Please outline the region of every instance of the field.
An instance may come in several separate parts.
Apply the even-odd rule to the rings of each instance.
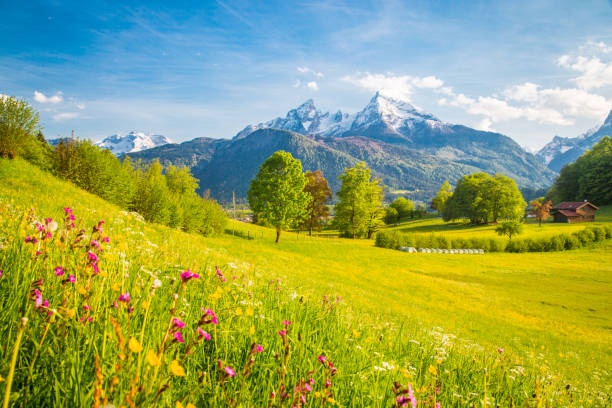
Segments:
[[[0,160],[0,284],[1,306],[0,393],[4,395],[12,364],[15,368],[10,404],[44,406],[69,401],[68,405],[92,405],[92,401],[107,399],[115,405],[148,404],[211,406],[281,406],[281,383],[288,393],[283,406],[304,395],[310,405],[392,406],[398,396],[393,393],[393,381],[412,386],[421,406],[525,406],[605,406],[611,403],[612,329],[612,242],[608,240],[594,247],[564,252],[472,255],[410,254],[373,247],[373,242],[283,232],[279,245],[273,243],[274,231],[232,220],[224,236],[206,238],[148,224],[21,161]],[[87,229],[103,218],[111,241],[101,260],[102,272],[66,294],[63,286],[53,282],[42,292],[51,300],[70,299],[51,320],[34,309],[30,299],[31,283],[41,278],[54,282],[53,267],[63,262],[90,272],[75,255],[58,245],[49,248],[49,258],[36,258],[23,240],[30,232],[24,218],[32,206],[40,218],[62,219],[68,206]],[[165,342],[171,316],[178,316],[192,326],[200,319],[200,306],[216,310],[220,323],[212,328],[213,342],[187,340],[194,353],[183,344]],[[398,229],[419,233],[443,233],[451,236],[494,235],[493,228],[443,224],[438,218],[403,223]],[[528,225],[524,236],[572,231],[585,225]],[[250,374],[241,372],[252,344],[262,343],[264,351],[256,357]],[[118,296],[129,290],[135,310],[109,307]],[[22,315],[30,316],[16,362],[12,363]],[[188,268],[203,276],[182,284],[178,275]],[[242,373],[235,378],[216,368],[216,359]],[[136,338],[138,346],[121,352],[120,334],[126,339]],[[339,372],[331,378],[330,367],[316,360],[319,354],[332,361]],[[161,369],[143,356],[153,349],[161,361]],[[176,367],[175,360],[187,375],[166,374],[165,367]],[[91,324],[74,322],[70,313],[92,318]],[[154,277],[164,283],[152,297],[150,290]],[[611,222],[610,209],[605,208],[598,221]],[[299,381],[313,378],[312,393]],[[228,281],[223,283],[215,269],[217,263]],[[172,294],[182,292],[178,304]]]

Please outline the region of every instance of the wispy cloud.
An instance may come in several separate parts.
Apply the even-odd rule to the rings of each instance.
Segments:
[[[307,87],[312,90],[317,91],[319,90],[319,86],[318,86],[317,82],[313,81],[307,83]]]
[[[323,78],[324,76],[324,74],[320,72],[318,72],[310,68],[306,67],[299,67],[297,68],[298,72],[306,74],[311,74],[317,77],[318,78]]]
[[[443,86],[444,82],[434,76],[419,77],[408,75],[397,75],[392,73],[382,74],[374,74],[368,72],[355,75],[350,75],[340,78],[344,81],[355,85],[361,88],[366,89],[372,92],[381,91],[390,96],[407,101],[411,101],[411,97],[415,88],[437,89]]]
[[[81,115],[77,112],[63,112],[65,113],[60,113],[53,115],[53,120],[56,121],[63,121],[67,120],[74,119],[80,116]]]

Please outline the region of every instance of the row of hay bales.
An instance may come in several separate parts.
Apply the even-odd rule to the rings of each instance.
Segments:
[[[400,247],[399,250],[404,252],[413,253],[430,253],[453,254],[483,254],[485,253],[484,249],[447,249],[429,248],[425,248],[405,247]]]

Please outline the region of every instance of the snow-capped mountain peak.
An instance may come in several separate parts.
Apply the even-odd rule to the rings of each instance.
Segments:
[[[552,140],[536,153],[536,156],[550,168],[558,172],[565,165],[574,161],[578,157],[588,150],[604,136],[612,134],[612,110],[607,117],[602,124],[590,129],[586,132],[574,138],[554,136]]]
[[[95,143],[97,146],[108,149],[115,155],[119,155],[125,153],[131,153],[167,144],[173,143],[170,139],[163,135],[148,134],[141,132],[132,131],[125,135],[115,134]]]
[[[255,125],[248,125],[233,138],[236,139],[244,138],[259,129],[270,128],[293,131],[307,135],[340,136],[349,131],[353,133],[363,131],[372,126],[384,126],[397,133],[401,128],[412,128],[416,122],[427,122],[429,126],[435,126],[442,123],[436,117],[423,111],[407,102],[378,91],[361,112],[354,114],[347,114],[339,110],[335,113],[322,112],[316,108],[312,99],[306,101],[296,108],[289,111],[285,118],[278,118]]]

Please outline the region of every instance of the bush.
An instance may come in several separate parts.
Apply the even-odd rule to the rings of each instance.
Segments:
[[[520,253],[527,252],[529,248],[528,244],[527,244],[526,240],[510,240],[506,248],[506,252]]]
[[[565,248],[565,236],[563,235],[557,235],[550,238],[547,244],[547,251],[563,251]]]
[[[595,236],[593,232],[587,229],[585,229],[580,231],[573,233],[581,243],[581,246],[585,246],[595,241]]]
[[[580,248],[581,244],[580,242],[574,234],[570,235],[566,234],[561,235],[563,236],[565,243],[565,248],[566,250],[570,250]]]
[[[612,225],[606,225],[603,227],[605,231],[605,238],[608,239],[612,238]]]
[[[450,241],[447,237],[443,236],[437,236],[436,238],[435,236],[436,245],[432,247],[435,247],[433,248],[446,249],[450,249],[451,245]]]
[[[592,231],[592,232],[594,236],[594,242],[604,241],[602,240],[606,239],[606,232],[604,228],[603,227],[593,226],[594,227],[589,227],[588,230]]]

